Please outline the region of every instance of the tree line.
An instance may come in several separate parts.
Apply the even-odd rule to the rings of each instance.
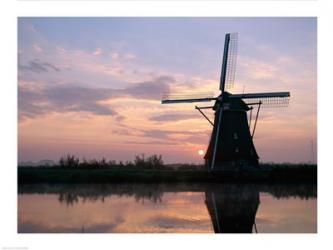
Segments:
[[[84,158],[82,159],[74,155],[69,154],[61,157],[59,161],[59,167],[78,168],[89,168],[87,167],[103,168],[120,167],[118,168],[129,167],[145,168],[150,169],[159,169],[168,168],[164,163],[161,155],[154,154],[147,157],[143,154],[135,156],[134,161],[130,161],[122,162],[124,161],[106,160],[104,157],[100,160],[92,159],[88,160]]]

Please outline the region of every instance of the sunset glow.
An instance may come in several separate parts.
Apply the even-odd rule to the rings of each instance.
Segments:
[[[164,93],[208,92],[219,93],[218,85],[220,74],[224,35],[229,31],[240,33],[235,85],[231,93],[254,92],[291,91],[290,107],[279,109],[265,109],[261,111],[254,140],[261,161],[290,162],[316,162],[317,121],[316,36],[316,18],[18,18],[18,161],[36,161],[44,159],[58,160],[60,156],[70,153],[83,158],[106,158],[112,160],[132,160],[136,154],[161,154],[165,163],[201,163],[209,140],[212,127],[194,108],[195,104],[161,105],[160,101]],[[213,112],[207,112],[208,117],[213,118]]]

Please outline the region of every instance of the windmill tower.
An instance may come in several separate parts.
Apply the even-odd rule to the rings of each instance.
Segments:
[[[213,106],[195,107],[210,123],[213,127],[209,144],[204,157],[207,168],[211,171],[222,170],[233,170],[246,168],[257,167],[259,158],[253,142],[253,138],[261,106],[276,107],[283,106],[287,106],[289,102],[290,92],[284,92],[248,93],[236,94],[232,94],[226,91],[226,89],[232,87],[234,82],[237,51],[237,33],[225,34],[225,40],[220,81],[219,90],[221,91],[220,95],[216,97],[208,96],[192,96],[190,97],[182,95],[175,96],[169,95],[164,97],[161,103],[166,104],[184,103],[207,102],[215,101]],[[204,114],[203,109],[212,109],[215,113],[213,122]],[[252,110],[257,106],[257,111],[253,127],[251,132]],[[250,111],[249,119],[246,115]]]

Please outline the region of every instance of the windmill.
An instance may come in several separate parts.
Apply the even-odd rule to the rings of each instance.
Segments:
[[[256,129],[259,112],[261,107],[276,107],[287,106],[289,102],[290,92],[284,92],[247,93],[237,94],[231,94],[225,90],[231,88],[234,83],[236,62],[237,50],[237,33],[229,33],[225,35],[225,40],[220,81],[219,89],[221,92],[218,97],[208,96],[168,95],[164,96],[161,102],[163,104],[191,103],[200,102],[208,102],[215,101],[214,106],[195,107],[213,127],[209,144],[204,157],[207,168],[212,171],[219,170],[233,170],[248,167],[257,167],[259,158],[253,142],[253,137]],[[207,117],[203,111],[205,109],[212,109],[215,113],[213,122]],[[257,111],[253,127],[251,127],[252,115],[252,111],[255,106]],[[249,110],[249,119],[247,114]]]

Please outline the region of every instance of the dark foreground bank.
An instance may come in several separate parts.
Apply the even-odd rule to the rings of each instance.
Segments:
[[[317,165],[269,164],[262,164],[259,170],[211,172],[201,169],[143,169],[137,168],[133,169],[124,167],[120,168],[90,168],[78,167],[74,168],[70,167],[18,167],[18,184],[29,183],[108,183],[131,182],[143,183],[172,182],[233,182],[300,182],[306,182],[317,183]]]

